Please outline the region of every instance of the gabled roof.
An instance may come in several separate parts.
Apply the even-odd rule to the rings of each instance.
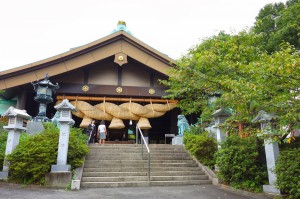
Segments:
[[[31,118],[31,116],[27,114],[26,110],[22,110],[14,108],[15,107],[10,106],[8,110],[1,115],[3,117],[13,117],[11,116],[15,117],[17,116],[22,118],[29,119]]]
[[[64,99],[61,103],[56,105],[56,106],[53,107],[58,110],[65,109],[74,110],[76,109],[75,106],[74,106],[70,103],[68,99]]]
[[[117,54],[118,53],[123,53],[132,58],[163,74],[167,75],[167,71],[170,66],[175,65],[175,61],[169,57],[146,44],[124,31],[121,30],[95,41],[79,47],[72,49],[69,51],[46,59],[22,66],[0,72],[0,89],[5,89],[28,83],[44,78],[45,74],[48,73],[50,77],[77,69],[106,58]]]

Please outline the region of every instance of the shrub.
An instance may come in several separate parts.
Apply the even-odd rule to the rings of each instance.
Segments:
[[[3,128],[4,124],[5,125],[3,121],[0,121],[0,169],[2,169],[2,167],[5,155],[6,144],[7,140],[7,135],[8,135],[6,130],[4,129]]]
[[[6,144],[7,140],[7,135],[9,134],[5,133],[1,133],[3,134],[0,134],[0,169],[2,169],[2,167],[5,155]]]
[[[218,175],[219,179],[225,183],[235,188],[248,190],[249,191],[259,192],[262,191],[262,185],[267,183],[267,170],[264,155],[264,151],[261,143],[254,137],[250,137],[242,139],[236,136],[230,136],[221,144],[221,148],[216,154],[216,162],[219,168]]]
[[[3,127],[7,124],[6,123],[4,120],[0,120],[0,135],[8,132],[7,131],[7,129],[6,131]]]
[[[289,198],[300,198],[300,155],[299,157],[300,152],[300,148],[287,148],[287,149],[280,151],[280,154],[276,162],[276,165],[275,172],[277,176],[277,185],[283,194],[289,194]]]
[[[210,167],[212,169],[215,163],[214,155],[217,150],[217,143],[215,139],[207,132],[201,131],[203,130],[199,127],[191,127],[191,129],[190,130],[185,132],[184,136],[183,141],[187,150],[193,155],[203,164]]]
[[[59,134],[59,129],[54,125],[50,123],[44,123],[45,130],[37,135],[31,136],[24,134],[22,139],[20,139],[20,143],[12,153],[13,154],[8,155],[7,159],[9,162],[9,168],[10,172],[9,176],[9,180],[19,183],[30,184],[32,183],[37,184],[44,184],[45,180],[45,174],[50,171],[51,165],[56,164],[57,158],[57,154]],[[71,128],[70,133],[69,145],[68,158],[68,163],[74,168],[79,166],[82,164],[83,158],[88,152],[88,148],[85,143],[86,138],[85,135],[82,135],[80,129]]]

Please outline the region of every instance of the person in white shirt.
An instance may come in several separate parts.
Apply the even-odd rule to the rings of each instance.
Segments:
[[[102,120],[100,123],[99,127],[98,125],[98,128],[99,138],[100,136],[99,140],[99,144],[105,144],[105,143],[107,132],[105,124],[106,123]]]

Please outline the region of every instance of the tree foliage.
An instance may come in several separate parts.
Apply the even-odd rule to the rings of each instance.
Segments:
[[[170,88],[167,90],[169,98],[180,98],[179,106],[184,113],[192,113],[202,111],[202,121],[210,122],[212,112],[221,107],[229,107],[233,109],[234,114],[231,120],[240,122],[250,125],[251,121],[257,114],[259,110],[264,110],[267,112],[276,114],[278,117],[278,126],[277,130],[281,130],[283,126],[289,125],[291,128],[300,127],[299,103],[298,102],[300,79],[300,55],[293,46],[286,44],[281,46],[281,50],[277,51],[270,55],[259,46],[260,42],[264,39],[263,36],[245,32],[242,32],[236,35],[227,35],[221,32],[219,35],[208,38],[194,48],[190,50],[188,54],[179,60],[176,67],[170,70],[170,76],[168,80],[162,82]],[[210,105],[208,103],[208,98],[218,93],[222,94],[218,100]]]
[[[280,3],[268,4],[263,8],[260,11],[256,19],[255,24],[253,28],[254,33],[259,34],[263,34],[265,39],[263,43],[264,48],[270,53],[280,50],[280,44],[283,42],[287,42],[294,46],[296,49],[300,49],[300,0],[290,0],[285,3],[287,4]]]

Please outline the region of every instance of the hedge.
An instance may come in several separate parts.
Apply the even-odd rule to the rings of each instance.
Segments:
[[[235,188],[247,190],[249,191],[260,192],[262,191],[262,185],[268,183],[266,162],[262,143],[254,137],[242,138],[235,136],[230,136],[221,144],[221,148],[216,154],[216,162],[219,168],[219,170],[217,174],[220,180],[229,185]]]
[[[211,168],[213,168],[215,163],[214,155],[217,150],[217,143],[214,137],[207,132],[203,131],[204,130],[200,127],[193,126],[190,130],[185,132],[183,140],[185,147],[188,151],[198,159],[198,161],[207,166]]]
[[[300,148],[298,147],[296,148],[288,148],[280,151],[280,154],[276,162],[276,166],[275,171],[277,178],[277,185],[283,194],[288,194],[289,198],[293,199],[300,198]]]
[[[20,141],[19,145],[16,148],[11,154],[6,157],[9,162],[9,181],[26,184],[45,184],[45,174],[50,171],[51,165],[56,164],[57,158],[57,154],[59,134],[59,130],[54,124],[50,123],[44,123],[45,129],[44,131],[36,135],[32,136],[25,134],[22,135],[23,137]],[[83,161],[83,157],[87,154],[89,149],[85,143],[86,139],[86,135],[81,134],[81,129],[71,128],[70,132],[68,158],[67,162],[70,164],[73,169],[77,167],[82,165]]]

